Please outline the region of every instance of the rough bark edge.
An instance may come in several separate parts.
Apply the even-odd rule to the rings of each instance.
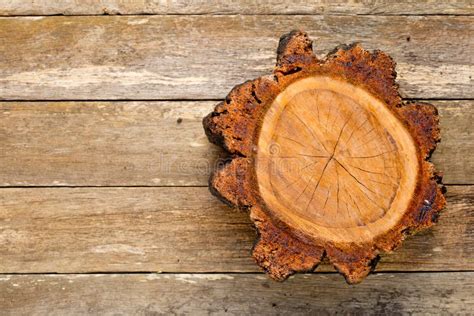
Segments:
[[[357,43],[340,46],[326,56],[325,60],[317,60],[312,49],[312,42],[306,33],[296,30],[281,37],[277,52],[277,62],[272,76],[261,77],[237,86],[230,92],[225,101],[219,104],[203,121],[204,128],[210,141],[225,148],[232,156],[232,161],[211,175],[210,186],[211,192],[229,204],[249,211],[259,236],[254,247],[253,256],[257,263],[274,279],[283,280],[293,273],[313,270],[325,255],[349,283],[359,283],[375,268],[380,252],[389,252],[398,247],[406,236],[431,226],[438,220],[440,210],[445,206],[444,189],[441,175],[435,172],[434,167],[428,160],[440,139],[437,108],[429,104],[415,103],[403,103],[396,82],[395,63],[390,56],[381,51],[368,52]],[[269,214],[259,196],[252,166],[252,156],[256,146],[260,123],[268,107],[279,92],[296,80],[316,73],[339,78],[364,88],[385,103],[394,114],[400,118],[410,132],[417,145],[420,168],[416,190],[409,207],[398,224],[372,242],[364,244],[333,244],[311,239],[294,232]]]

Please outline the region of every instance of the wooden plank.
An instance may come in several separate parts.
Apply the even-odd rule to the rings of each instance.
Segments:
[[[0,186],[134,186],[207,185],[209,173],[225,154],[207,141],[201,123],[202,117],[211,111],[216,102],[52,102],[34,103],[0,102]],[[438,168],[445,172],[445,183],[462,184],[474,184],[474,144],[471,125],[474,120],[474,101],[438,101],[433,103],[440,109],[442,132],[442,141],[433,158]]]
[[[437,106],[440,114],[441,141],[433,155],[432,160],[435,164],[444,174],[444,182],[454,184],[469,184],[474,183],[474,147],[474,141],[472,123],[474,120],[474,101],[448,101],[444,102],[430,102]]]
[[[110,17],[92,16],[74,17],[17,17],[0,19],[0,98],[12,100],[165,99],[222,99],[234,85],[270,72],[274,64],[276,47],[280,36],[295,28],[305,29],[316,41],[315,46],[317,54],[325,54],[339,44],[360,41],[367,49],[383,49],[398,62],[399,81],[403,95],[415,98],[474,98],[473,79],[474,66],[470,51],[474,51],[474,16],[291,16],[237,16],[121,16]],[[451,44],[456,38],[456,45]]]
[[[256,235],[247,214],[229,208],[213,197],[205,188],[10,188],[0,189],[0,273],[85,272],[149,271],[180,272],[253,272],[259,270],[249,255]],[[384,255],[378,267],[378,271],[419,271],[474,270],[474,186],[450,186],[448,192],[448,206],[437,225],[433,229],[409,238],[399,250],[389,255]],[[335,271],[330,265],[322,265],[318,271]]]
[[[0,15],[56,15],[60,14],[67,15],[128,14],[316,14],[387,15],[395,15],[402,14],[406,15],[427,14],[474,14],[474,9],[471,1],[466,0],[456,1],[438,1],[434,2],[426,0],[420,1],[372,1],[368,5],[366,2],[342,1],[329,2],[320,0],[316,1],[303,0],[287,2],[275,0],[257,1],[251,1],[245,0],[224,2],[215,0],[207,1],[200,0],[196,1],[174,1],[136,0],[132,1],[114,0],[88,1],[66,0],[53,1],[43,0],[11,0],[2,4]]]
[[[361,284],[354,286],[346,285],[341,276],[333,274],[323,275],[298,275],[283,283],[278,283],[260,275],[236,274],[177,274],[165,275],[153,274],[63,275],[7,275],[0,277],[0,308],[5,315],[74,315],[78,314],[125,315],[149,315],[153,314],[204,315],[216,314],[245,315],[257,315],[360,314],[434,314],[470,314],[474,308],[472,294],[474,290],[474,272],[463,273],[404,273],[371,275]]]
[[[216,102],[166,102],[162,103],[144,102],[123,102],[111,103],[82,102],[78,103],[0,103],[0,122],[0,146],[1,182],[3,186],[34,185],[98,185],[206,185],[211,165],[222,151],[209,143],[204,133],[201,122],[203,116],[210,111]]]

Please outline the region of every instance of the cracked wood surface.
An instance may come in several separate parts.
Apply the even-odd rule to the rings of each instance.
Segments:
[[[474,70],[473,60],[468,52],[474,50],[473,33],[473,17],[467,16],[246,16],[204,16],[119,16],[105,17],[97,16],[73,17],[22,17],[0,18],[0,98],[10,100],[192,99],[222,99],[236,83],[270,72],[274,64],[274,54],[279,36],[296,27],[306,30],[311,37],[319,39],[314,49],[317,54],[325,54],[339,44],[360,41],[367,50],[380,49],[391,55],[397,62],[398,79],[403,97],[408,95],[412,98],[474,98],[472,74]]]
[[[385,106],[375,98],[366,95],[364,91],[342,81],[314,76],[293,83],[277,97],[263,119],[258,142],[259,151],[254,165],[260,193],[267,207],[296,227],[301,227],[307,234],[335,242],[367,241],[384,232],[386,225],[407,208],[405,199],[396,192],[403,190],[410,197],[415,188],[407,183],[413,183],[417,172],[416,150],[411,136],[390,112],[381,112]],[[358,228],[367,228],[363,235]],[[377,225],[370,227],[376,221]]]
[[[182,185],[207,185],[209,173],[224,154],[216,146],[209,144],[202,129],[201,118],[213,108],[216,102],[208,101],[184,102],[0,102],[0,153],[0,165],[0,186],[73,186]],[[432,159],[444,175],[444,182],[448,184],[474,184],[474,145],[470,126],[474,118],[474,101],[436,101],[432,103],[439,109],[442,139]]]
[[[0,275],[0,291],[3,297],[0,301],[2,312],[8,315],[28,314],[32,311],[42,315],[87,314],[115,315],[119,314],[136,315],[168,314],[187,315],[243,315],[289,314],[294,315],[323,314],[353,314],[376,315],[391,313],[408,314],[470,314],[474,308],[472,293],[474,289],[474,272],[463,273],[427,274],[416,273],[378,274],[369,276],[366,282],[355,287],[340,282],[337,275],[298,275],[283,283],[276,283],[259,275],[239,274],[174,274],[170,275],[150,274],[71,275]]]
[[[249,255],[256,235],[247,213],[234,210],[224,205],[210,194],[207,188],[164,188],[4,188],[0,190],[0,273],[84,272],[151,271],[176,272],[255,272],[260,271]],[[448,205],[440,218],[440,223],[429,230],[408,238],[396,252],[382,256],[376,271],[419,271],[474,270],[474,264],[474,186],[448,186]],[[322,264],[316,271],[335,271],[330,265]]]

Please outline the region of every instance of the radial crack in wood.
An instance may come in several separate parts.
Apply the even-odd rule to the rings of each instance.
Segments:
[[[427,161],[439,140],[438,113],[431,104],[403,104],[395,80],[395,65],[391,58],[381,51],[367,52],[357,44],[339,47],[323,60],[318,60],[312,52],[312,42],[304,32],[294,31],[281,38],[278,50],[277,63],[273,76],[262,77],[235,87],[224,101],[203,120],[206,133],[211,141],[222,146],[235,156],[232,161],[215,172],[210,181],[211,192],[231,204],[249,210],[260,236],[254,250],[254,258],[273,278],[281,280],[295,272],[313,270],[325,255],[350,283],[360,282],[376,264],[380,252],[393,250],[400,244],[406,234],[433,225],[445,203],[440,177],[434,171],[432,164]]]

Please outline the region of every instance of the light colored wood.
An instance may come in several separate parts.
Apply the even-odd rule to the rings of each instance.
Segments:
[[[151,16],[103,17],[99,16],[77,17],[17,17],[0,19],[0,98],[9,100],[172,99],[222,99],[235,84],[270,72],[275,62],[274,53],[280,36],[295,28],[307,30],[311,38],[316,38],[315,48],[316,54],[325,54],[339,44],[360,41],[366,49],[380,49],[391,55],[398,64],[397,70],[402,94],[414,98],[474,98],[473,79],[474,65],[470,54],[466,53],[474,50],[473,32],[474,16],[428,16],[424,17],[392,16],[233,16]]]
[[[215,102],[167,102],[163,103],[143,102],[127,102],[111,103],[82,102],[78,103],[0,103],[0,123],[3,139],[0,143],[1,184],[5,186],[14,185],[65,185],[69,186],[82,185],[206,185],[211,168],[220,151],[207,140],[201,124],[202,117],[212,108]]]
[[[74,315],[78,314],[123,315],[153,315],[158,314],[175,315],[263,315],[272,314],[297,315],[320,314],[386,314],[392,312],[403,314],[470,314],[474,308],[472,296],[474,289],[474,272],[463,273],[406,273],[370,275],[364,283],[356,286],[350,286],[341,281],[341,277],[335,274],[321,275],[298,275],[285,282],[279,283],[272,281],[261,275],[235,274],[172,274],[166,275],[146,274],[76,275],[5,275],[0,277],[0,308],[5,315]]]
[[[231,209],[217,200],[204,188],[5,188],[0,191],[0,273],[16,273],[129,271],[202,272],[253,272],[259,270],[249,255],[256,235],[247,214]],[[472,229],[474,222],[474,186],[448,186],[448,206],[441,216],[439,224],[427,231],[407,239],[401,248],[392,254],[383,256],[377,267],[377,271],[419,271],[474,270],[474,253],[471,248],[474,241]],[[319,267],[317,271],[334,271],[333,267],[325,264]]]
[[[472,122],[474,122],[474,101],[448,101],[444,102],[430,102],[438,107],[440,115],[441,137],[441,143],[439,143],[435,152],[431,158],[439,170],[444,172],[443,182],[454,184],[467,184],[474,183],[474,144],[474,139]],[[453,155],[446,155],[451,152]]]
[[[472,2],[466,0],[456,1],[398,1],[378,0],[367,3],[354,1],[339,1],[331,2],[318,0],[314,1],[304,0],[287,2],[275,0],[256,1],[244,0],[223,2],[214,0],[210,1],[197,0],[189,1],[129,0],[104,0],[96,1],[59,0],[55,1],[43,0],[10,0],[2,4],[0,15],[55,15],[59,14],[70,15],[109,14],[234,14],[344,14],[356,15],[358,14],[389,15],[406,14],[410,15],[423,14],[474,14]]]
[[[260,195],[273,214],[293,228],[317,239],[335,243],[369,242],[392,229],[406,212],[413,196],[420,167],[414,140],[403,124],[384,104],[364,90],[344,81],[322,76],[314,76],[294,82],[278,95],[264,117],[259,136],[255,167]]]
[[[224,153],[208,142],[202,128],[201,118],[211,111],[216,102],[203,101],[197,102],[179,102],[0,102],[0,186],[100,186],[109,185],[118,186],[141,185],[207,185],[209,174]],[[438,101],[434,103],[440,111],[442,140],[432,159],[439,170],[443,170],[445,174],[444,183],[463,184],[474,184],[474,143],[470,127],[474,119],[474,101]]]

